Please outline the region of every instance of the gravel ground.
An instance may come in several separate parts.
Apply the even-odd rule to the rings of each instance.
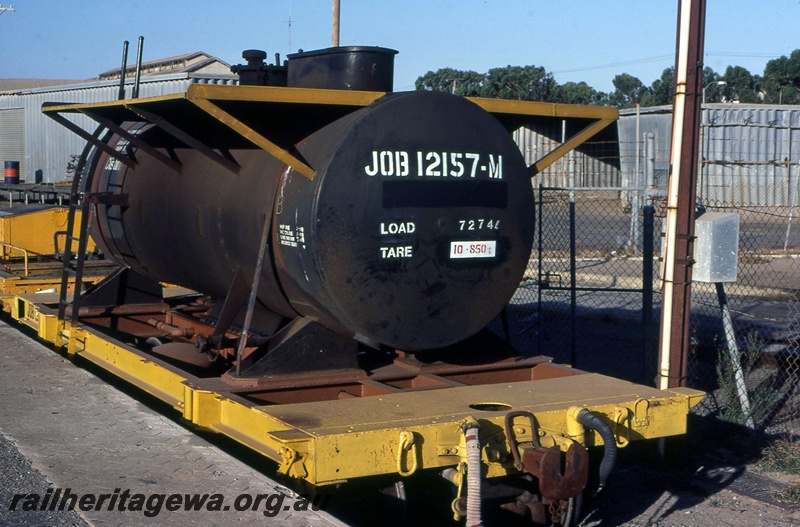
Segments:
[[[46,511],[26,511],[22,510],[25,499],[17,503],[16,510],[9,510],[15,494],[37,494],[43,497],[50,485],[44,476],[31,467],[30,463],[20,454],[12,442],[0,433],[0,460],[2,460],[2,470],[0,470],[0,525],[19,526],[82,527],[88,525],[75,511],[54,512]]]
[[[684,476],[636,467],[621,467],[613,476],[613,480],[605,495],[587,509],[581,525],[585,527],[614,526],[663,527],[693,527],[726,526],[746,527],[765,526],[786,527],[800,525],[800,513],[782,508],[705,483],[690,476]]]

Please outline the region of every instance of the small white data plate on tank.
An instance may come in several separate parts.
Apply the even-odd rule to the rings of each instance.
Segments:
[[[450,254],[450,259],[461,258],[494,258],[496,255],[496,240],[489,241],[451,241]]]

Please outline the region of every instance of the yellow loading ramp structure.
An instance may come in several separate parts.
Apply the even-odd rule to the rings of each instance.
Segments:
[[[686,433],[687,411],[701,400],[703,392],[682,388],[660,390],[551,363],[549,358],[512,359],[474,369],[466,366],[456,371],[417,364],[412,355],[395,361],[385,379],[365,374],[363,379],[337,382],[336,373],[326,373],[316,388],[282,385],[279,380],[263,379],[254,385],[235,386],[221,378],[201,379],[82,324],[73,325],[58,319],[52,306],[33,296],[18,296],[7,306],[13,318],[37,330],[40,337],[119,376],[176,408],[188,422],[226,435],[277,461],[281,472],[316,485],[336,484],[352,478],[395,473],[405,476],[426,469],[457,466],[466,460],[463,425],[474,422],[480,425],[481,458],[488,478],[518,472],[513,463],[513,442],[538,443],[567,450],[569,444],[601,445],[604,439],[594,431],[575,424],[576,411],[586,407],[610,426],[619,447],[633,440],[658,438]],[[221,135],[239,134],[237,138],[268,152],[311,179],[314,171],[294,154],[293,137],[282,132],[304,117],[331,122],[386,95],[382,93],[271,87],[192,85],[182,94],[97,104],[46,105],[43,111],[124,164],[136,163],[135,159],[117,151],[74,124],[66,115],[84,114],[179,171],[179,163],[123,129],[123,122],[149,122],[234,172],[239,167],[221,153]],[[529,166],[531,177],[617,120],[618,112],[611,108],[472,98],[473,102],[495,115],[510,133],[522,126],[565,129],[565,142]],[[505,418],[512,412],[521,412],[523,419],[512,420],[513,440],[507,438]]]

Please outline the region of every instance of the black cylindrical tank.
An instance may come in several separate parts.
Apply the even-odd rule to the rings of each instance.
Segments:
[[[230,154],[241,167],[238,176],[189,148],[173,150],[183,167],[178,173],[142,152],[136,152],[138,164],[134,170],[112,160],[99,165],[94,191],[128,194],[128,206],[96,205],[93,232],[111,255],[143,274],[224,299],[237,271],[252,277],[264,219],[271,221],[270,265],[265,265],[258,297],[263,306],[286,317],[305,316],[364,343],[414,351],[440,347],[463,340],[485,326],[508,301],[519,284],[531,252],[534,216],[532,187],[522,155],[507,131],[493,116],[466,99],[434,92],[393,93],[318,130],[294,146],[315,172],[313,182],[259,149],[232,150]],[[147,129],[139,133],[146,141]]]

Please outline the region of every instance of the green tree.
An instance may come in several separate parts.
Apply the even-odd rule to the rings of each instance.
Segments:
[[[627,108],[635,106],[636,102],[641,100],[647,89],[638,78],[626,73],[615,76],[612,82],[616,90],[609,95],[609,103],[619,108]]]
[[[758,96],[758,90],[760,77],[751,74],[746,68],[739,66],[728,66],[723,77],[727,84],[724,90],[726,99],[743,103],[756,103],[761,102]]]
[[[418,90],[424,90],[441,91],[451,93],[462,96],[479,96],[485,79],[484,75],[471,71],[463,71],[450,68],[443,68],[434,72],[430,71],[415,81],[415,88]]]
[[[717,73],[710,67],[706,66],[703,70],[702,82],[701,89],[705,89],[705,98],[707,103],[716,102],[721,102],[725,99],[726,89],[727,86],[719,86],[718,82],[725,80],[722,76]]]
[[[552,74],[547,72],[543,67],[532,66],[509,66],[491,69],[487,72],[481,93],[482,96],[506,99],[551,102],[555,99],[557,84]]]
[[[587,82],[568,82],[562,85],[557,86],[555,97],[555,102],[571,104],[596,105],[600,103],[602,95],[586,83]]]
[[[776,104],[800,104],[800,50],[794,50],[789,57],[784,56],[771,60],[766,64],[761,87],[764,93],[765,102]]]
[[[654,106],[669,105],[673,103],[674,95],[674,66],[664,69],[659,79],[655,80],[651,85],[649,91],[648,96],[643,97],[642,106]]]

